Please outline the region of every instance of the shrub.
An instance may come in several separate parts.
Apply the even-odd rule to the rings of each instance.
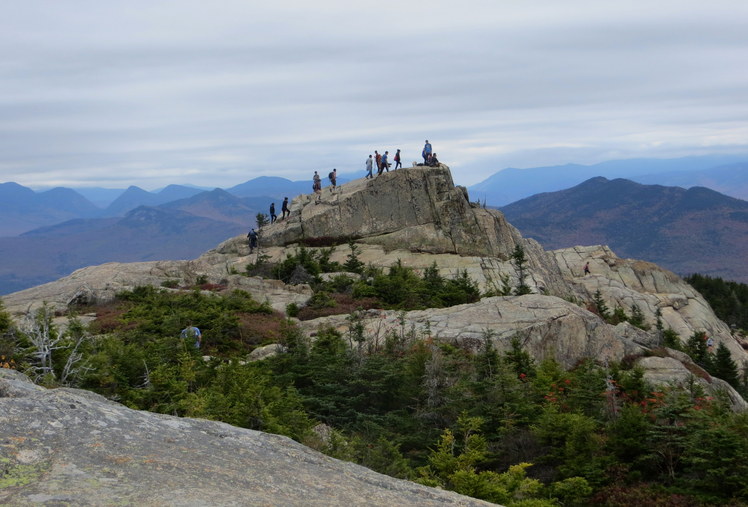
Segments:
[[[295,303],[289,303],[286,307],[286,314],[290,317],[297,317],[299,313],[300,309],[300,307]]]

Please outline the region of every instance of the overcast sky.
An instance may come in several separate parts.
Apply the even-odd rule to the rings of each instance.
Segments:
[[[441,160],[451,166],[456,183],[471,185],[506,167],[528,167],[640,157],[664,158],[719,152],[748,152],[748,0],[599,0],[379,1],[133,0],[0,0],[0,181],[14,181],[29,186],[99,186],[121,188],[134,184],[150,190],[171,183],[227,187],[264,175],[306,180],[316,169],[325,174],[335,166],[344,177],[363,177],[365,159],[374,150],[402,150],[406,166],[418,159],[425,139],[430,139]]]

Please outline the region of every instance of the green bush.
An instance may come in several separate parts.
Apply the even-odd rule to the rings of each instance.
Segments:
[[[297,317],[299,313],[300,309],[300,307],[295,303],[289,303],[286,307],[286,312],[289,317]]]

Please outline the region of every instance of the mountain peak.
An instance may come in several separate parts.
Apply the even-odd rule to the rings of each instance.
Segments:
[[[623,179],[608,180],[597,176],[569,189],[532,196],[501,208],[508,220],[529,237],[535,239],[549,249],[566,248],[582,244],[607,244],[622,256],[651,261],[684,275],[696,272],[748,283],[748,272],[743,261],[748,244],[748,226],[742,218],[748,210],[748,202],[733,198],[703,187],[684,188],[642,184]]]
[[[513,246],[502,243],[496,236],[496,228],[510,230],[500,213],[471,205],[465,188],[454,186],[449,168],[443,165],[437,168],[416,167],[387,172],[373,179],[359,179],[337,187],[334,192],[330,186],[323,188],[317,201],[315,194],[304,194],[292,200],[290,207],[291,215],[285,220],[280,220],[268,227],[264,234],[264,241],[270,244],[279,245],[303,242],[320,238],[342,241],[346,238],[375,238],[379,241],[386,241],[390,248],[416,248],[421,252],[509,257]]]

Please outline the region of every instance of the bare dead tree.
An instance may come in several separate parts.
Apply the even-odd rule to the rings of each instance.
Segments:
[[[63,384],[68,384],[88,369],[82,361],[84,356],[80,350],[81,345],[87,340],[88,336],[83,332],[76,333],[72,340],[68,340],[65,332],[54,327],[52,323],[53,314],[49,306],[45,304],[35,312],[29,310],[26,314],[21,329],[31,345],[30,355],[35,361],[34,367],[36,374],[35,383],[46,376]],[[70,349],[59,379],[57,377],[54,366],[54,351]]]
[[[57,377],[54,372],[52,355],[54,351],[60,348],[59,344],[63,337],[63,333],[53,330],[51,323],[52,319],[51,311],[46,304],[35,312],[29,310],[26,314],[22,326],[22,330],[31,344],[31,355],[35,360],[36,364],[34,368],[37,374],[35,382],[46,376],[51,376],[53,379]]]

